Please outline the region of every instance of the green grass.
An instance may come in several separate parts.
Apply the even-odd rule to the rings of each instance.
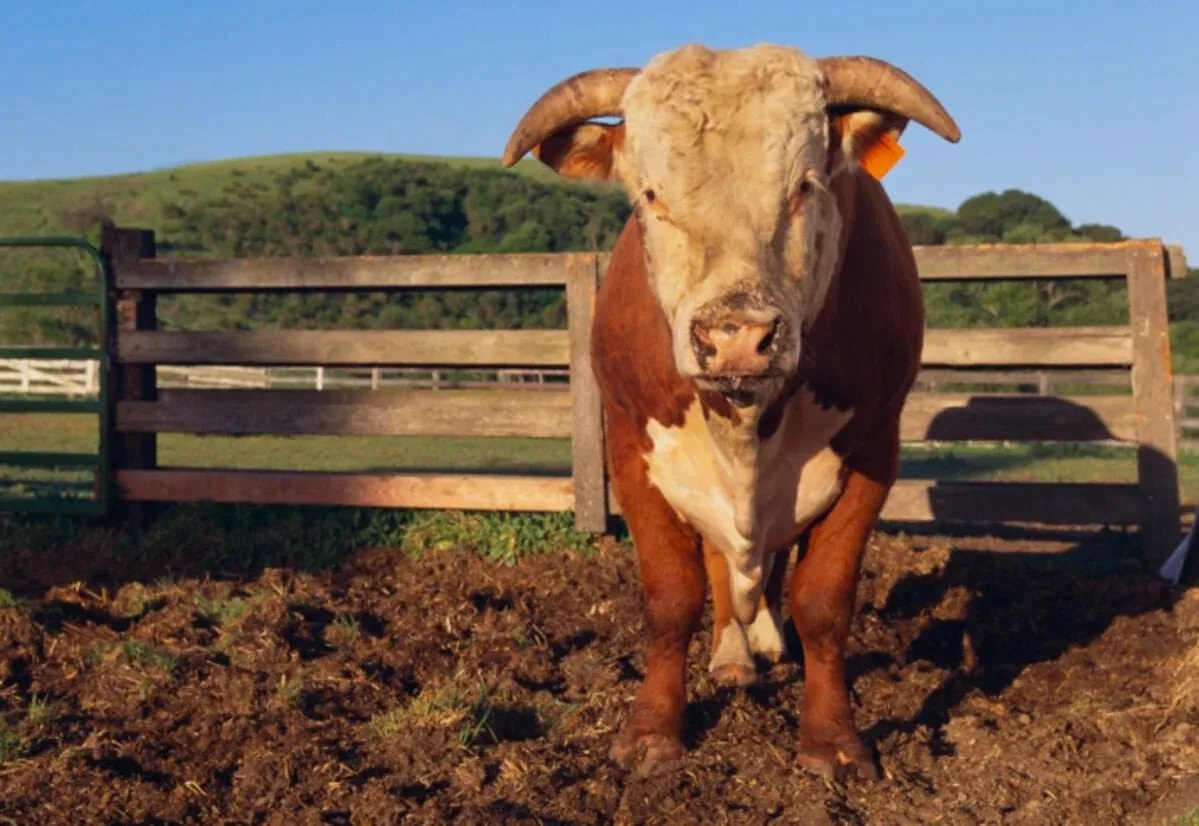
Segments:
[[[900,477],[938,479],[948,481],[1112,482],[1134,482],[1136,478],[1135,450],[1131,447],[1084,444],[1017,443],[999,446],[964,444],[927,446],[904,445]],[[1180,458],[1180,471],[1183,477],[1183,489],[1195,492],[1199,485],[1199,453],[1187,451]]]
[[[336,647],[344,649],[351,649],[361,635],[361,627],[353,615],[346,613],[339,613],[328,627],[326,634],[328,641]]]
[[[489,512],[467,513],[455,511],[423,511],[410,522],[399,545],[411,555],[463,547],[502,564],[513,565],[524,555],[551,549],[584,552],[591,547],[592,537],[574,530],[572,514],[534,514]]]
[[[457,728],[459,745],[469,747],[478,744],[499,742],[492,721],[494,708],[491,696],[485,685],[471,681],[461,675],[436,688],[426,688],[407,704],[376,715],[366,725],[371,734],[380,739],[410,736],[413,729],[424,726]]]
[[[251,468],[340,471],[451,470],[467,469],[545,474],[567,474],[570,466],[569,440],[557,439],[425,438],[409,437],[271,436],[222,437],[164,434],[159,437],[159,462],[161,466]],[[6,414],[0,417],[0,450],[50,450],[72,452],[96,451],[98,436],[96,417],[84,415]]]
[[[0,608],[21,608],[26,604],[19,598],[6,589],[0,587]]]
[[[567,474],[570,468],[570,441],[563,439],[282,436],[225,437],[166,434],[159,437],[159,461],[162,466],[195,467],[262,468],[285,470],[361,471],[464,470],[541,474]],[[1021,443],[1003,447],[960,445],[930,447],[905,445],[901,475],[906,478],[933,478],[948,481],[1082,481],[1133,482],[1137,475],[1133,448],[1080,444],[1075,445]],[[96,449],[95,417],[72,415],[0,415],[0,450],[58,450],[82,452]],[[1185,500],[1199,499],[1199,452],[1185,450],[1180,457],[1181,486]]]
[[[195,598],[195,602],[197,613],[203,620],[222,627],[234,624],[246,616],[252,609],[252,603],[242,598],[219,598],[209,599],[198,593]]]
[[[19,760],[28,750],[29,743],[17,733],[5,727],[4,723],[0,720],[0,766]]]
[[[178,658],[165,650],[134,640],[126,640],[119,643],[110,643],[98,645],[87,652],[87,659],[94,663],[113,657],[121,660],[144,671],[157,670],[171,676],[177,673],[179,665]]]
[[[1190,811],[1167,821],[1167,826],[1199,826],[1199,807],[1196,807]]]
[[[53,703],[49,701],[47,697],[34,694],[30,697],[26,718],[29,724],[34,726],[52,721],[59,716],[59,712]]]
[[[275,700],[278,705],[289,707],[298,707],[303,700],[307,689],[303,669],[292,675],[284,674],[280,676],[280,680],[275,693]]]

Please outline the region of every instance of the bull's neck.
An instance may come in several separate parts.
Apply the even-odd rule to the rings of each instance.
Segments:
[[[757,519],[755,502],[763,467],[763,443],[760,434],[760,422],[768,407],[755,405],[734,408],[722,396],[712,400],[709,394],[699,394],[704,408],[704,421],[711,439],[729,474],[734,503],[735,524],[738,531],[747,538],[754,537]]]

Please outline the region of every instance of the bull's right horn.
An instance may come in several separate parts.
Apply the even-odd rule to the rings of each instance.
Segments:
[[[622,115],[621,100],[628,85],[639,70],[631,68],[589,70],[575,75],[555,85],[541,96],[524,115],[509,138],[502,157],[503,166],[509,167],[516,163],[524,154],[558,131],[597,117]]]
[[[823,57],[817,61],[828,82],[827,102],[830,107],[857,106],[889,111],[918,123],[950,142],[957,143],[961,136],[959,128],[937,99],[921,84],[901,69],[881,60],[862,56]]]

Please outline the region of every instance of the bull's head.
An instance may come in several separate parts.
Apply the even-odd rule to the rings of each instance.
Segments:
[[[502,158],[510,166],[528,151],[566,177],[619,178],[633,201],[643,227],[649,279],[671,328],[675,361],[680,373],[742,405],[763,404],[797,366],[803,329],[817,316],[840,254],[841,216],[832,190],[834,179],[855,167],[862,154],[886,134],[897,136],[912,119],[952,142],[959,139],[958,128],[934,97],[910,76],[887,63],[864,57],[812,59],[793,49],[762,45],[739,51],[715,51],[694,44],[656,57],[643,69],[606,69],[587,71],[556,84],[534,103],[514,130]],[[592,121],[607,115],[623,117],[617,124]]]

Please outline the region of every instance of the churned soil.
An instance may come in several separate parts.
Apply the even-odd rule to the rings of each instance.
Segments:
[[[686,757],[644,778],[610,765],[605,754],[627,711],[645,664],[638,571],[629,546],[607,540],[595,553],[564,552],[527,557],[511,568],[461,551],[438,552],[416,559],[386,548],[358,553],[330,572],[271,569],[236,577],[201,572],[135,578],[64,556],[0,560],[0,581],[20,598],[0,609],[0,824],[167,823],[962,823],[1162,823],[1199,805],[1199,595],[1124,568],[1086,577],[1033,552],[993,553],[992,542],[877,535],[870,544],[853,631],[849,666],[858,725],[879,756],[884,780],[827,783],[802,771],[795,760],[804,669],[792,661],[762,671],[760,684],[745,690],[716,688],[706,678],[707,629],[693,641]]]

